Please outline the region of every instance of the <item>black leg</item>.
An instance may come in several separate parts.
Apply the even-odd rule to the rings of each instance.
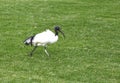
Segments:
[[[31,52],[30,55],[31,57],[33,53],[37,47],[36,45]]]

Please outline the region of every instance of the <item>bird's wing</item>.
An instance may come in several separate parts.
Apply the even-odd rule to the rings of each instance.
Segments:
[[[50,37],[54,35],[52,31],[48,30],[45,31],[41,33],[36,34],[33,41],[34,42],[46,43],[49,42]]]

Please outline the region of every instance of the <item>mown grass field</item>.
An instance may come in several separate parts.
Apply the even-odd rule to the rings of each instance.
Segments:
[[[120,0],[0,0],[0,83],[120,83]],[[57,43],[48,46],[48,50],[51,56],[52,57],[47,57],[42,46],[34,52],[33,58],[28,56],[29,52],[34,48],[30,46],[25,46],[23,43],[24,39],[32,35],[43,31],[50,28],[53,32],[53,26],[59,25],[65,33],[66,37],[64,40],[60,34],[59,36],[59,40]]]

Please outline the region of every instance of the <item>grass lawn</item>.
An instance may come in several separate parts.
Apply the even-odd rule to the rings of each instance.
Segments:
[[[0,0],[0,83],[120,83],[120,0]],[[25,46],[23,43],[24,39],[32,35],[43,31],[47,29],[54,31],[54,26],[59,25],[65,33],[66,37],[67,38],[63,39],[61,34],[59,34],[59,39],[57,43],[48,46],[48,52],[50,53],[51,57],[45,55],[43,47],[39,47],[34,53],[33,57],[28,56],[29,52],[34,48],[30,46]]]

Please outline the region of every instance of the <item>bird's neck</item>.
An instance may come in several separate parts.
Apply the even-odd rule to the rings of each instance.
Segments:
[[[58,31],[55,31],[55,36],[58,36]]]

